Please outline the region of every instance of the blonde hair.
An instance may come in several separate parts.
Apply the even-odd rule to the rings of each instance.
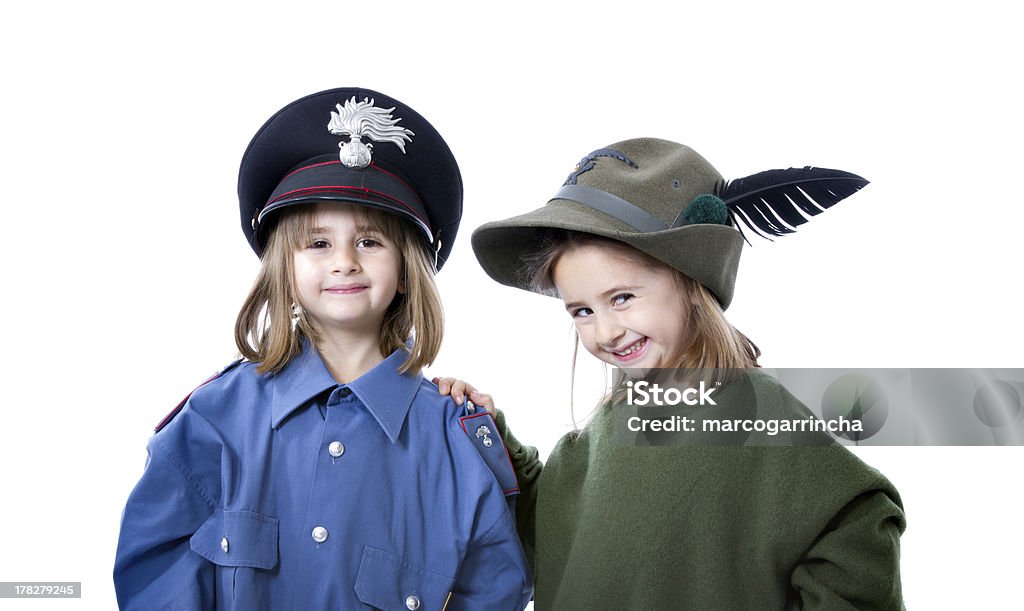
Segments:
[[[717,299],[709,289],[672,267],[621,241],[592,234],[567,230],[550,230],[541,241],[540,247],[526,262],[526,272],[533,291],[558,297],[552,274],[556,264],[563,255],[584,247],[593,246],[612,251],[616,255],[653,270],[659,270],[671,273],[679,288],[680,298],[688,302],[687,315],[689,334],[681,354],[677,355],[670,368],[676,370],[684,370],[691,376],[703,377],[708,382],[725,382],[732,378],[730,370],[757,368],[760,349],[748,338],[728,322]],[[613,377],[612,389],[601,403],[606,404],[619,400],[626,376],[618,369]],[[574,372],[578,341],[573,356]]]
[[[266,244],[256,279],[238,314],[235,325],[235,342],[242,356],[259,364],[259,373],[277,372],[302,351],[302,340],[307,339],[317,346],[320,338],[303,314],[292,331],[293,306],[298,303],[294,269],[294,252],[307,246],[311,237],[316,214],[322,204],[290,207],[282,210]],[[391,213],[363,206],[357,206],[362,222],[394,242],[402,256],[402,271],[400,282],[406,291],[398,293],[386,312],[380,333],[379,350],[385,356],[406,345],[408,338],[413,338],[408,357],[399,372],[417,371],[433,362],[440,348],[444,324],[441,301],[434,279],[433,261],[419,232],[412,224]]]

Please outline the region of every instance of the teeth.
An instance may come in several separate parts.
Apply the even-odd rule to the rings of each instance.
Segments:
[[[623,351],[614,353],[620,356],[626,356],[640,349],[642,345],[646,338],[643,338],[627,348]]]

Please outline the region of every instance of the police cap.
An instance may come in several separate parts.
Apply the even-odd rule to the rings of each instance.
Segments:
[[[346,202],[391,211],[414,223],[436,256],[438,269],[445,263],[454,242],[462,212],[462,178],[453,154],[438,132],[416,111],[393,98],[368,89],[348,87],[329,90],[306,96],[282,108],[260,128],[244,153],[239,172],[238,189],[242,230],[256,254],[261,255],[277,212],[288,206],[325,201]]]

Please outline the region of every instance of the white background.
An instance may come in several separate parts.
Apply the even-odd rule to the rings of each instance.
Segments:
[[[298,3],[121,3],[100,1],[7,3],[0,18],[3,65],[0,122],[0,264],[3,268],[0,452],[0,581],[83,581],[82,600],[36,601],[32,609],[109,609],[115,606],[110,575],[122,505],[141,472],[150,430],[193,386],[234,357],[231,324],[258,265],[239,229],[235,183],[239,158],[255,130],[279,107],[307,93],[347,84],[381,90],[413,106],[442,132],[461,163],[467,205],[453,260],[440,274],[449,330],[435,372],[460,376],[493,393],[520,437],[547,453],[569,425],[569,320],[558,302],[496,285],[481,272],[468,245],[472,227],[541,206],[585,153],[625,138],[651,135],[691,144],[728,177],[805,164],[855,171],[873,184],[787,238],[746,249],[730,320],[759,344],[767,367],[1022,367],[1020,313],[1021,142],[1020,39],[1016,20],[998,4],[764,2],[762,6],[707,2],[698,7],[657,8],[643,1],[445,5],[368,2]],[[911,609],[1020,609],[1023,538],[1020,448],[910,448],[860,450],[901,490],[908,518],[902,562],[906,601]],[[596,387],[585,361],[578,377],[577,413],[588,412]],[[0,608],[28,608],[28,602],[0,601]]]

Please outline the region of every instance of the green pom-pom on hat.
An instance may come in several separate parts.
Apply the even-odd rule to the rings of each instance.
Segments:
[[[730,225],[728,208],[722,199],[712,194],[700,194],[690,202],[683,215],[686,225],[699,224],[711,224]]]

